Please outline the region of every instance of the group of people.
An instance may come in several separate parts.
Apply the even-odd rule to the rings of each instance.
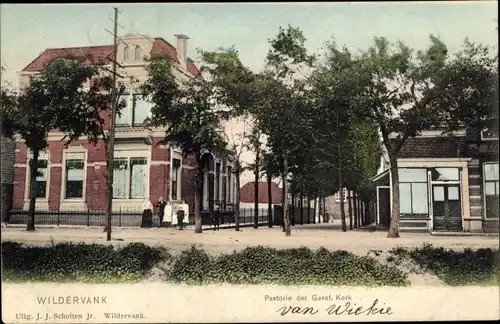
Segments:
[[[148,198],[144,201],[142,205],[143,213],[141,227],[153,227],[153,215],[156,207],[156,214],[159,218],[160,222],[160,227],[162,227],[164,223],[169,223],[173,225],[175,222],[172,214],[173,212],[173,208],[172,204],[164,200],[165,199],[160,195],[158,202],[153,206],[152,202]],[[180,231],[185,227],[184,222],[185,215],[187,212],[187,204],[183,201],[178,207],[176,213],[176,222]]]

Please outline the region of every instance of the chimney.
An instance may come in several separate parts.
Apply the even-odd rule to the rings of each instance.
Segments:
[[[187,41],[189,38],[188,36],[181,34],[176,34],[175,36],[177,39],[177,56],[180,63],[183,67],[186,67],[187,53]]]

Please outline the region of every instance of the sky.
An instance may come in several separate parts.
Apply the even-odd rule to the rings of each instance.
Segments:
[[[260,70],[269,46],[268,40],[277,34],[280,26],[286,27],[289,23],[301,29],[307,39],[306,46],[311,52],[321,53],[325,42],[334,38],[339,45],[345,45],[352,50],[369,48],[375,36],[383,36],[392,41],[401,40],[414,49],[423,49],[427,46],[430,33],[440,37],[452,52],[457,51],[466,37],[475,42],[498,46],[498,1],[468,1],[452,2],[427,1],[423,2],[309,3],[279,3],[178,4],[167,3],[101,4],[2,4],[0,17],[1,63],[6,70],[1,79],[18,85],[17,72],[21,70],[47,48],[83,46],[112,44],[113,38],[106,30],[113,30],[113,7],[118,7],[121,12],[119,16],[119,34],[136,33],[163,38],[175,45],[175,34],[184,34],[190,37],[188,44],[188,55],[196,61],[198,48],[209,50],[232,46],[239,50],[243,63],[255,71]],[[242,177],[242,185],[251,180],[251,175],[247,174]],[[243,159],[251,160],[252,155],[247,151]]]

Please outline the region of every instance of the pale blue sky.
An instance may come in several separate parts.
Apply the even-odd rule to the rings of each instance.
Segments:
[[[334,36],[339,44],[345,44],[352,48],[369,46],[374,36],[384,36],[394,41],[400,39],[415,48],[425,47],[430,32],[440,36],[453,52],[467,35],[474,41],[493,45],[497,45],[497,1],[483,2],[458,2],[420,3],[416,2],[358,3],[331,3],[241,4],[115,4],[89,5],[85,4],[47,5],[1,5],[1,62],[8,70],[4,77],[17,84],[16,73],[47,48],[111,44],[112,36],[105,29],[112,30],[113,5],[121,8],[120,23],[124,28],[119,33],[135,32],[155,37],[162,37],[175,45],[174,33],[183,33],[191,38],[188,44],[188,54],[196,60],[196,48],[211,50],[218,47],[235,45],[240,52],[244,63],[254,69],[259,69],[268,48],[268,39],[277,33],[279,26],[285,26],[290,23],[301,28],[308,40],[307,45],[311,52],[320,49],[325,42]]]

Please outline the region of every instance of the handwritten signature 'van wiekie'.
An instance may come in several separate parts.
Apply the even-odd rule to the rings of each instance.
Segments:
[[[318,308],[315,308],[311,306],[304,307],[300,306],[294,306],[288,305],[280,308],[276,311],[282,316],[294,314],[301,315],[314,315],[321,311],[325,312],[329,315],[352,315],[356,316],[363,315],[367,316],[370,315],[393,315],[391,307],[387,306],[381,307],[375,307],[379,304],[379,299],[375,299],[368,307],[354,303],[348,302],[344,304],[333,304],[323,310]]]

